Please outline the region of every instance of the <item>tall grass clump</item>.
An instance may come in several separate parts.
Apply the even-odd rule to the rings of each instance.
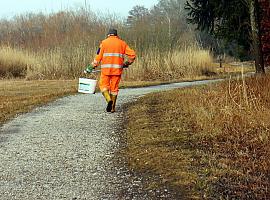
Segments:
[[[137,52],[138,56],[135,62],[126,72],[126,76],[122,77],[126,80],[140,80],[144,81],[151,80],[175,80],[186,77],[196,77],[215,73],[215,69],[212,67],[213,60],[209,51],[193,47],[190,47],[185,49],[174,50],[171,52],[162,52],[157,48],[153,48],[152,50],[141,52]],[[35,66],[28,68],[27,77],[32,79],[35,78],[49,79],[66,78],[75,78],[82,76],[82,72],[86,65],[90,63],[95,58],[96,47],[90,47],[86,45],[79,45],[77,46],[69,46],[50,49],[40,52],[35,53],[35,57],[38,62]]]
[[[1,46],[0,49],[0,77],[6,77],[10,78],[17,77],[23,77],[26,75],[27,71],[28,68],[34,65],[34,61],[35,61],[34,57],[27,52],[27,51],[20,49],[12,48],[8,46]]]
[[[0,74],[1,77],[18,77],[30,79],[59,79],[64,78],[73,79],[83,75],[82,72],[86,65],[92,62],[95,55],[96,47],[90,47],[86,44],[74,46],[64,46],[35,51],[18,49],[7,46],[2,47],[0,53],[0,65],[1,63]],[[175,80],[186,77],[196,77],[204,75],[209,75],[209,72],[214,73],[215,69],[211,67],[212,59],[209,51],[203,50],[194,47],[190,47],[185,49],[176,49],[169,52],[162,52],[156,48],[143,52],[137,52],[138,56],[135,62],[126,72],[125,80],[141,80],[145,81],[150,80]]]
[[[268,199],[270,192],[270,145],[270,91],[268,86],[270,82],[270,75],[227,81],[213,85],[172,91],[150,95],[143,98],[129,109],[127,118],[128,146],[127,154],[132,168],[144,172],[158,174],[169,184],[180,191],[186,191],[189,197],[194,196],[194,199]]]
[[[212,99],[204,102],[205,111],[208,110],[208,121],[205,115],[198,114],[199,117],[196,116],[197,128],[202,128],[203,136],[201,137],[202,141],[208,141],[204,144],[198,141],[196,146],[200,148],[204,148],[205,153],[210,154],[217,161],[211,160],[209,164],[215,166],[216,169],[211,171],[211,176],[219,176],[216,180],[208,180],[212,187],[212,195],[217,198],[220,193],[223,197],[230,196],[236,199],[266,199],[270,194],[269,190],[270,186],[270,144],[270,105],[269,101],[270,95],[270,89],[267,87],[270,83],[270,76],[268,76],[255,77],[245,80],[244,76],[239,81],[233,81],[219,86],[218,90],[210,92]],[[226,92],[221,91],[226,87]],[[206,103],[211,106],[206,107]]]
[[[170,51],[161,51],[157,48],[152,48],[151,50],[140,53],[135,63],[129,68],[128,75],[130,79],[141,80],[176,80],[182,78],[190,77],[207,76],[215,73],[215,69],[213,66],[213,59],[209,51],[200,49],[195,46],[190,46],[190,47],[174,49]]]
[[[86,65],[90,63],[94,57],[94,53],[96,49],[92,47],[88,47],[87,45],[77,45],[79,46],[68,47],[48,49],[44,51],[39,51],[34,53],[37,63],[33,66],[29,67],[27,71],[27,75],[26,75],[28,79],[57,79],[66,78],[73,79],[78,77],[82,75],[83,70],[84,70]]]
[[[81,46],[61,48],[56,47],[51,49],[46,49],[42,51],[38,51],[34,52],[33,51],[14,48],[8,46],[4,46],[0,48],[0,77],[5,78],[16,78],[39,79],[59,79],[64,78],[73,79],[82,75],[82,72],[86,65],[91,62],[94,56],[94,48],[90,48],[86,46],[81,45]]]
[[[270,140],[270,105],[269,101],[270,95],[270,89],[267,87],[270,83],[270,75],[265,76],[259,76],[246,79],[243,77],[238,80],[232,80],[218,85],[214,87],[207,87],[203,89],[193,90],[192,95],[186,94],[187,101],[180,106],[184,115],[188,116],[183,123],[186,122],[185,128],[190,131],[190,149],[195,152],[200,152],[195,157],[198,161],[193,163],[201,177],[197,180],[200,184],[199,188],[212,198],[247,199],[265,199],[269,196],[270,180],[270,148],[269,144]],[[181,98],[181,93],[178,98]]]

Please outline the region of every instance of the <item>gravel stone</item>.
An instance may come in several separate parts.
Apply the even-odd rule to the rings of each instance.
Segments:
[[[147,177],[140,177],[128,169],[125,163],[125,159],[117,156],[122,146],[121,133],[119,127],[123,118],[123,113],[121,109],[124,104],[134,101],[139,97],[148,93],[189,86],[207,83],[211,81],[199,81],[195,82],[177,83],[174,84],[132,89],[121,89],[117,104],[117,108],[118,112],[112,114],[105,112],[106,104],[101,94],[89,95],[80,94],[73,96],[65,97],[47,105],[36,109],[29,113],[21,115],[0,127],[0,200],[62,200],[66,199],[70,200],[111,199],[173,199],[173,195],[168,188],[162,188],[156,191],[143,189],[143,183]]]

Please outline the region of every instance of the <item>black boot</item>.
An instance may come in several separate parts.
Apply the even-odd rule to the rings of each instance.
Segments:
[[[112,106],[113,102],[109,93],[109,91],[106,91],[102,92],[102,93],[105,98],[107,103],[107,107],[106,110],[107,112],[111,112],[112,108]]]
[[[115,111],[116,104],[117,96],[118,95],[112,95],[111,93],[111,99],[113,103],[112,102],[112,107],[111,112],[114,113]]]

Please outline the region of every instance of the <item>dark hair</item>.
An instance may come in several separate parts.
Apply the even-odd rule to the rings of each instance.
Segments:
[[[112,35],[117,36],[117,30],[112,28],[110,28],[108,32],[108,35]]]

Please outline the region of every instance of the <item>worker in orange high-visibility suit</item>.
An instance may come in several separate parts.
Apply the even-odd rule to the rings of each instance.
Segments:
[[[106,107],[107,112],[115,112],[116,101],[119,90],[119,84],[121,79],[121,75],[124,67],[128,67],[130,65],[134,62],[136,56],[135,51],[130,48],[126,43],[126,42],[120,39],[117,34],[117,30],[111,28],[108,33],[108,38],[102,41],[99,48],[96,56],[92,64],[94,68],[100,65],[101,67],[101,75],[99,85],[101,91],[106,100],[107,104],[107,109]],[[124,61],[126,55],[129,60]]]

